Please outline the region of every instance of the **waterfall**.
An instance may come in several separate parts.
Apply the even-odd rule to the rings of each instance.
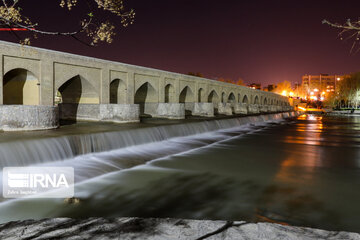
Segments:
[[[279,113],[273,114],[214,120],[209,120],[198,122],[176,124],[134,129],[121,131],[85,134],[29,140],[19,140],[8,142],[0,143],[0,167],[17,166],[24,166],[42,163],[57,161],[74,158],[77,156],[92,153],[103,152],[144,144],[158,142],[178,137],[190,136],[219,130],[232,128],[251,123],[257,123],[272,120],[278,120],[296,115],[294,113]]]

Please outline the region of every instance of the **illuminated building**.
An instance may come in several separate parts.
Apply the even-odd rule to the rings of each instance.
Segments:
[[[302,76],[302,87],[308,96],[310,95],[315,96],[319,95],[322,93],[328,93],[335,92],[336,88],[336,84],[337,82],[342,80],[346,76],[342,75],[337,75],[322,74],[318,75],[306,75]]]

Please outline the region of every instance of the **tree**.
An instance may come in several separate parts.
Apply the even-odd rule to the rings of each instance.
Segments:
[[[337,87],[337,102],[348,107],[356,107],[359,105],[360,101],[360,72],[352,74],[351,75],[338,82]]]
[[[222,78],[218,78],[217,80],[223,82],[234,84],[239,85],[245,85],[243,80],[244,79],[240,78],[236,81],[231,79],[224,78],[220,77]]]
[[[360,43],[359,41],[360,39],[360,20],[356,21],[351,21],[349,18],[344,24],[334,23],[331,22],[325,19],[324,19],[322,23],[338,29],[340,30],[339,35],[340,39],[343,40],[353,39],[353,43],[351,48],[351,52],[354,52],[356,49],[356,52],[360,50],[360,48],[356,46]]]
[[[29,17],[23,15],[22,10],[19,6],[20,0],[2,0],[2,5],[0,1],[0,25],[5,26],[11,29],[16,28],[21,28],[32,33],[32,38],[36,38],[40,35],[53,35],[68,36],[87,44],[91,45],[95,45],[101,42],[111,43],[115,34],[115,26],[110,21],[96,18],[96,14],[100,11],[105,11],[115,15],[121,19],[120,22],[125,27],[134,22],[135,13],[133,9],[126,12],[123,0],[87,0],[87,4],[88,8],[86,17],[80,21],[78,30],[74,31],[64,32],[50,31],[42,30],[39,23],[33,23]],[[70,11],[79,4],[76,0],[60,0],[59,6]],[[30,45],[30,37],[22,38],[17,35],[14,31],[11,32],[19,39],[20,43]],[[81,40],[78,36],[82,34],[88,39],[85,41]]]
[[[291,83],[288,81],[285,81],[278,83],[276,88],[273,91],[273,92],[284,95],[288,96],[288,94],[292,91],[291,87]]]
[[[189,72],[188,75],[199,77],[204,77],[202,73],[198,72]]]

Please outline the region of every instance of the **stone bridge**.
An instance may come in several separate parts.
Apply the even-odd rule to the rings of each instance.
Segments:
[[[2,81],[0,83],[0,129],[6,130],[25,129],[40,129],[57,127],[60,119],[124,122],[139,121],[139,116],[144,115],[155,117],[182,119],[187,114],[212,117],[216,114],[253,114],[265,112],[278,112],[291,110],[288,99],[280,95],[223,82],[159,70],[61,52],[26,46],[0,41],[0,61]]]

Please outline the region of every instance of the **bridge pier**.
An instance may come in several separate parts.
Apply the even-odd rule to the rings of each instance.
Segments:
[[[34,130],[38,130],[53,129],[59,127],[59,110],[57,106],[41,106],[19,105],[0,105],[0,129],[4,131],[15,131]]]
[[[196,116],[213,117],[214,117],[214,104],[212,103],[194,103],[194,107],[192,111],[192,115]]]
[[[270,112],[275,113],[273,112],[277,112],[277,106],[271,105],[270,108]]]
[[[218,114],[231,115],[233,115],[233,110],[231,104],[232,103],[219,103],[218,106]]]
[[[260,113],[259,106],[256,104],[249,104],[248,107],[248,114],[256,114]]]
[[[144,113],[152,116],[153,117],[161,118],[174,119],[184,119],[185,117],[185,105],[182,103],[145,103],[144,109]]]
[[[259,112],[261,113],[265,113],[269,112],[269,109],[267,105],[259,105]]]
[[[95,121],[116,122],[120,123],[131,122],[139,122],[139,105],[135,104],[81,104],[67,103],[59,104],[59,113],[60,119],[67,120],[80,120]]]
[[[234,106],[234,110],[235,114],[248,114],[247,104],[237,103]]]

